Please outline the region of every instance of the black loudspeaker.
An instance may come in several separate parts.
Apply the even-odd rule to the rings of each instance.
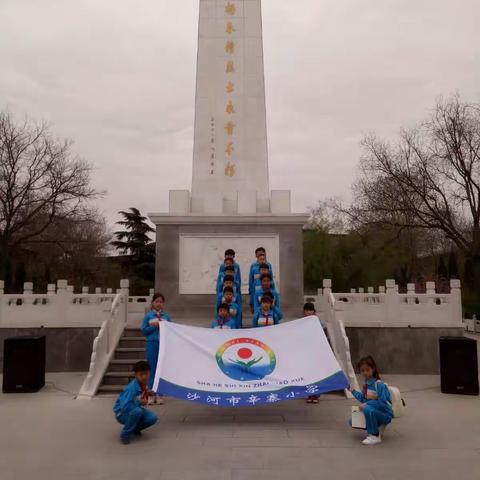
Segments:
[[[3,393],[31,393],[39,391],[45,384],[45,373],[46,341],[45,336],[32,336],[28,337],[20,337],[8,338],[4,340],[3,386]]]
[[[444,393],[470,395],[479,395],[478,361],[477,354],[477,341],[472,339],[463,337],[439,337],[440,355],[441,391]]]

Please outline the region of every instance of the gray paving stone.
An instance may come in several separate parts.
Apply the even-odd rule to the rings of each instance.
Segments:
[[[34,395],[0,395],[0,479],[71,480],[178,480],[284,480],[325,479],[339,480],[357,478],[364,480],[479,480],[480,473],[480,398],[443,395],[438,391],[438,377],[395,377],[391,383],[402,387],[407,403],[408,415],[393,422],[386,432],[385,440],[380,446],[364,447],[361,443],[365,433],[349,428],[346,423],[352,402],[337,396],[329,396],[313,407],[299,401],[251,409],[215,409],[167,399],[165,405],[151,408],[160,416],[158,424],[126,447],[117,441],[121,426],[115,421],[111,410],[115,397],[103,397],[88,401],[74,401],[73,397],[83,377],[56,374],[46,377],[56,385]]]

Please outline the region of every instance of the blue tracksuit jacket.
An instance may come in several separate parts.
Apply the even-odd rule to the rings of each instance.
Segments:
[[[391,423],[393,416],[393,412],[391,402],[390,393],[386,384],[379,380],[372,378],[367,381],[364,387],[364,392],[352,391],[353,396],[361,403],[364,404],[363,412],[366,419],[366,425],[368,434],[373,435],[379,435],[379,427]]]
[[[113,410],[116,416],[127,414],[132,410],[137,407],[141,407],[140,399],[143,391],[140,385],[136,379],[133,379],[123,390],[118,397],[113,407]]]
[[[260,281],[260,265],[257,260],[257,262],[252,263],[250,267],[249,278],[249,293],[251,297],[254,294],[255,288],[255,281]],[[270,273],[273,278],[273,273],[271,264],[268,262],[265,263],[269,266]]]
[[[253,316],[252,327],[254,328],[267,326],[278,325],[281,319],[275,311],[276,310],[271,310],[267,313],[257,310]]]
[[[142,324],[141,328],[141,332],[146,338],[148,342],[159,342],[159,328],[154,325],[149,325],[149,321],[156,319],[160,315],[161,320],[171,321],[170,316],[165,312],[161,311],[159,315],[155,310],[151,310],[145,314]]]
[[[228,319],[224,320],[222,318],[218,317],[212,321],[211,328],[218,329],[235,329],[237,328],[235,320],[229,317]]]
[[[215,311],[217,311],[218,307],[221,303],[227,303],[224,298],[223,293],[224,292],[219,292],[217,295],[216,300]],[[235,291],[233,297],[233,303],[234,303],[238,305],[242,305],[242,299],[241,294],[237,291]]]
[[[261,299],[266,291],[261,288],[261,289],[257,291],[251,300],[251,306],[253,303],[254,312],[260,309],[261,303]],[[274,298],[273,308],[280,317],[280,319],[284,317],[281,310],[280,301],[280,296],[276,290],[270,290]]]
[[[239,290],[241,286],[241,275],[240,266],[239,264],[235,262],[234,265],[234,278],[235,284],[238,285]],[[225,270],[225,265],[222,263],[219,268],[217,284],[218,287],[218,281],[221,275],[223,279],[223,275]]]
[[[149,325],[149,321],[158,318],[159,314],[162,321],[172,321],[169,315],[163,311],[159,313],[151,309],[144,317],[141,328],[141,332],[146,338],[146,352],[147,360],[150,366],[151,371],[148,386],[151,390],[153,386],[157,366],[159,349],[159,328],[155,325]]]

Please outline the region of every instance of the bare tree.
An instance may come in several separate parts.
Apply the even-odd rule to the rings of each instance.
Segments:
[[[0,278],[8,274],[8,263],[17,248],[40,237],[57,220],[65,219],[84,218],[88,213],[87,203],[99,194],[91,185],[90,180],[91,166],[85,161],[72,154],[72,142],[68,140],[59,141],[53,137],[48,126],[44,123],[37,125],[26,120],[22,123],[15,123],[14,119],[6,112],[0,112]]]
[[[387,225],[399,228],[419,228],[439,233],[455,245],[465,258],[465,281],[471,289],[480,286],[480,105],[462,102],[457,95],[445,101],[439,100],[430,118],[415,128],[402,131],[398,145],[394,146],[373,136],[367,137],[363,143],[366,153],[361,162],[361,174],[354,188],[354,200],[348,214],[354,223],[368,225]]]
[[[334,198],[330,198],[328,199],[320,200],[316,206],[308,208],[309,218],[306,227],[307,229],[320,230],[329,233],[341,234],[346,232],[346,219],[341,204],[340,199]]]

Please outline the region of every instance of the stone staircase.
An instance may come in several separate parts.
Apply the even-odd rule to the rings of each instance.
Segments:
[[[145,345],[146,341],[139,329],[133,329],[129,328],[124,331],[115,351],[114,357],[110,363],[101,385],[98,390],[98,394],[113,394],[120,393],[124,386],[130,382],[134,376],[133,371],[133,364],[138,361],[146,359]]]

